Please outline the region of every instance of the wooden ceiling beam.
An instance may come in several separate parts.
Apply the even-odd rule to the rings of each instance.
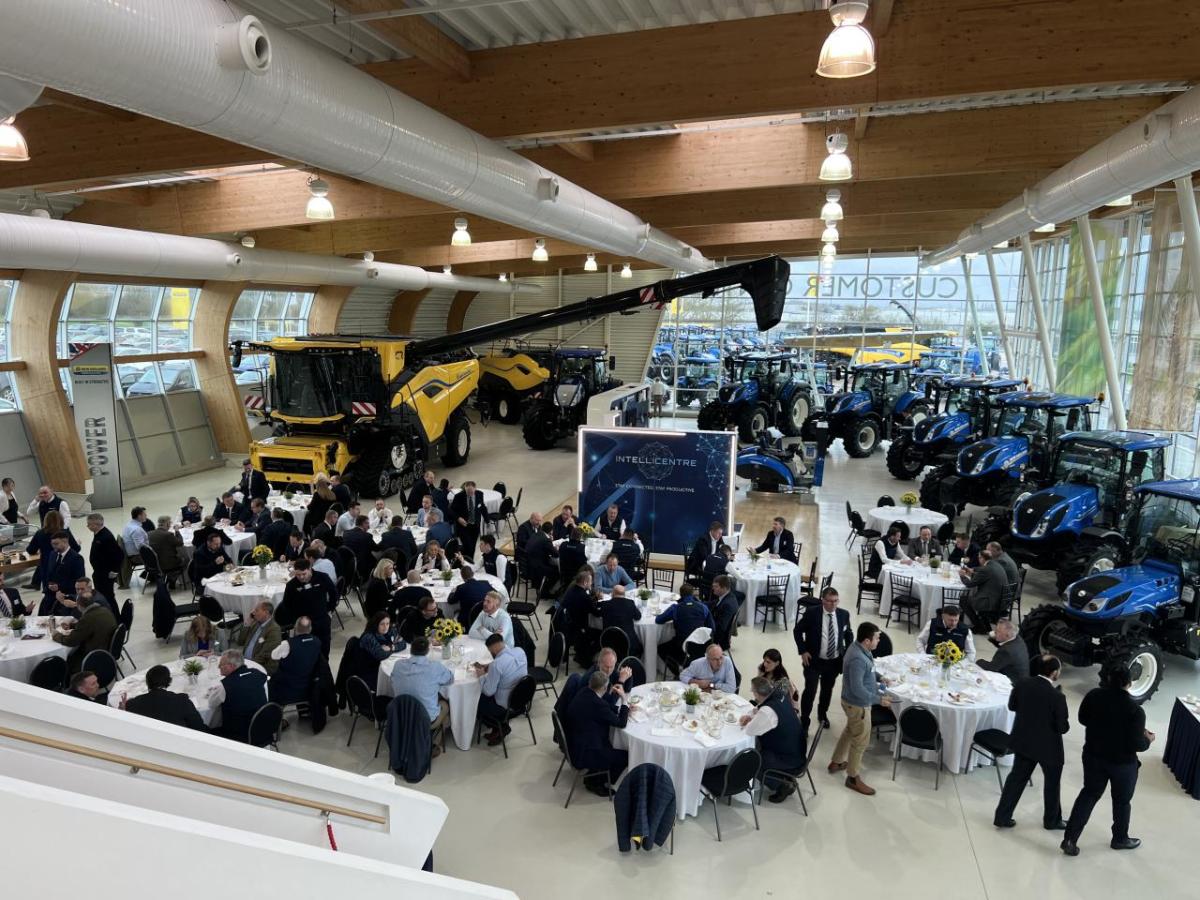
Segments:
[[[575,158],[586,162],[590,162],[594,160],[594,143],[586,141],[569,141],[557,145],[562,151]]]
[[[387,42],[413,57],[443,78],[447,76],[465,82],[470,80],[472,72],[471,60],[467,50],[422,16],[403,16],[394,18],[371,20],[361,23],[369,30],[374,32]],[[339,0],[339,6],[350,14],[385,12],[411,5],[400,0]]]
[[[39,96],[39,101],[124,122],[132,122],[138,119],[138,115],[129,111],[70,94],[53,88],[45,87]]]

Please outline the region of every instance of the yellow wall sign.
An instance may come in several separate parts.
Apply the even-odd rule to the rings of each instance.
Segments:
[[[109,366],[87,365],[74,365],[70,367],[72,374],[83,375],[102,375],[109,372]]]

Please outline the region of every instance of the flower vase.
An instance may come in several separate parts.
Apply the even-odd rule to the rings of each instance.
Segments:
[[[906,504],[905,508],[906,512],[907,515],[911,515],[912,511],[912,507],[910,504]]]
[[[194,673],[191,673],[187,675],[188,684],[195,687],[198,683],[198,674]]]
[[[441,655],[443,660],[447,660],[451,659],[453,651],[452,642],[448,641],[442,644]]]
[[[940,684],[943,688],[948,687],[950,680],[950,671],[951,667],[948,665],[941,666],[940,679]]]
[[[259,581],[267,581],[267,566],[259,564],[258,569],[258,577]]]
[[[686,715],[690,716],[694,716],[696,713],[696,706],[691,704],[685,704],[685,711]]]
[[[19,640],[24,636],[25,630],[24,628],[17,628],[12,630],[13,637],[18,640]]]

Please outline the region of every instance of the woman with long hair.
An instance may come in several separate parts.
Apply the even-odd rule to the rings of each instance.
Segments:
[[[312,484],[312,495],[304,518],[303,529],[305,533],[311,535],[313,529],[322,522],[328,509],[337,501],[332,489],[328,476],[321,471],[314,476]]]
[[[219,651],[221,647],[220,635],[217,628],[208,618],[202,615],[195,615],[191,621],[187,630],[183,636],[180,647],[180,658],[184,659],[196,656],[209,656]]]
[[[782,657],[778,650],[771,648],[764,652],[762,662],[758,668],[758,674],[772,682],[776,690],[785,694],[790,700],[794,708],[799,709],[800,694],[794,686],[783,664]]]
[[[51,543],[52,536],[63,531],[67,531],[70,549],[79,552],[80,546],[72,534],[65,528],[62,515],[57,510],[49,510],[44,517],[41,528],[31,536],[26,551],[30,555],[39,555],[39,562],[31,581],[31,588],[40,588],[45,582],[45,576],[55,555]]]
[[[380,612],[387,612],[392,600],[395,565],[393,561],[385,557],[378,562],[371,574],[363,603],[364,612],[369,618]]]

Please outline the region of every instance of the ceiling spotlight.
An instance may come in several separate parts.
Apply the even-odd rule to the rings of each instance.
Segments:
[[[443,274],[448,275],[452,274],[452,269],[451,265],[447,264],[442,267]]]
[[[1108,207],[1118,208],[1131,206],[1133,203],[1133,196],[1130,194],[1126,194],[1108,201],[1105,205]]]
[[[27,144],[24,137],[14,124],[15,117],[8,117],[0,121],[0,161],[11,162],[24,162],[30,159]]]
[[[365,251],[363,254],[363,260],[368,263],[374,261],[374,253],[371,251]]]
[[[849,180],[852,176],[852,164],[846,153],[848,146],[848,138],[844,133],[836,132],[826,137],[826,143],[828,155],[822,163],[818,177],[820,181],[833,182]]]
[[[547,262],[550,258],[545,246],[545,239],[539,238],[535,240],[535,246],[530,258],[536,262]]]
[[[256,244],[256,240],[253,235],[245,234],[240,239],[240,244],[247,249],[253,249]]]
[[[454,225],[455,230],[450,241],[452,246],[470,246],[472,242],[471,236],[468,230],[468,222],[466,218],[455,218]]]
[[[594,253],[588,253],[584,266],[584,271],[589,272],[594,272],[598,271],[598,267]]]
[[[502,283],[508,283],[508,278],[506,272],[501,272],[498,277],[498,281]]]
[[[831,189],[826,194],[826,201],[821,210],[820,218],[827,222],[834,222],[843,220],[843,210],[840,203],[841,195],[841,191],[837,189]]]
[[[835,221],[831,220],[826,222],[826,226],[821,236],[822,242],[836,244],[840,238],[840,234]]]
[[[620,273],[620,277],[626,279],[631,279],[633,276],[633,274],[630,263],[625,263],[622,268]]]
[[[306,207],[306,218],[317,220],[330,220],[334,218],[334,207],[327,197],[329,187],[327,183],[318,177],[308,179],[308,186],[311,194]]]
[[[1033,230],[1038,233],[1053,233],[1056,229],[1056,223],[1050,222],[1038,226]]]
[[[836,244],[826,242],[822,248],[821,253],[822,256],[836,256],[837,252]]]
[[[835,27],[822,46],[816,70],[818,75],[829,78],[851,78],[865,75],[875,70],[875,45],[872,35],[862,24],[867,14],[868,3],[861,0],[851,0],[851,2],[834,2],[829,11]]]

